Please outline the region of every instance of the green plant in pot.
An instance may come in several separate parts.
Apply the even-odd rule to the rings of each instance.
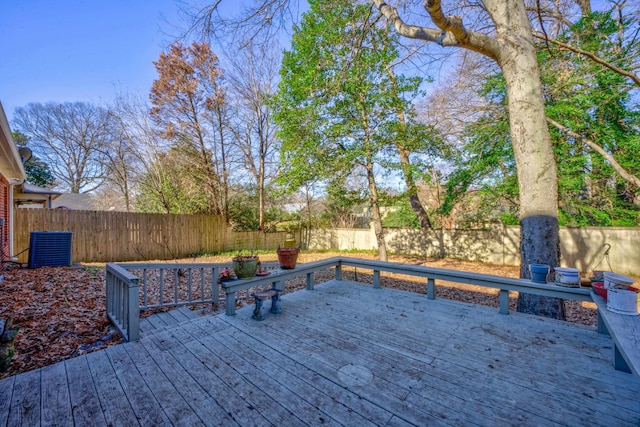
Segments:
[[[258,267],[260,261],[258,256],[253,254],[243,255],[241,250],[238,255],[232,258],[233,265],[233,269],[237,278],[244,279],[254,277]]]
[[[282,247],[278,246],[277,253],[281,269],[294,269],[296,265],[298,256],[300,251],[299,247]]]

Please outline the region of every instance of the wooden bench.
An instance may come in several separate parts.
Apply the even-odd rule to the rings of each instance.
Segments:
[[[612,312],[607,309],[607,304],[602,297],[592,292],[591,296],[598,309],[598,333],[608,333],[612,338],[614,345],[613,365],[614,369],[632,373],[640,378],[640,316],[624,315]]]
[[[278,314],[282,312],[279,305],[279,297],[280,291],[274,288],[274,289],[253,293],[252,296],[255,301],[255,307],[253,313],[251,317],[256,320],[261,321],[265,319],[261,312],[263,303],[264,300],[271,299],[271,307],[270,312],[274,314]]]

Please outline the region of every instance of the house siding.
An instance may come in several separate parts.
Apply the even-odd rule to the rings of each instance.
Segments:
[[[2,260],[4,261],[10,254],[9,228],[10,222],[10,199],[9,195],[10,187],[9,183],[4,176],[0,176],[0,218],[4,219],[4,224],[0,229],[0,238],[2,253]]]

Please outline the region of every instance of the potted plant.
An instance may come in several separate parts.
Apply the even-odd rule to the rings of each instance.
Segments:
[[[282,247],[278,246],[277,253],[281,269],[294,269],[296,265],[298,255],[300,251],[299,247]]]
[[[237,278],[240,279],[244,279],[254,277],[259,263],[259,257],[253,254],[245,255],[240,251],[237,256],[232,258],[233,265],[233,269]]]
[[[225,282],[229,281],[237,279],[236,278],[236,277],[233,270],[228,268],[222,268],[219,274],[219,282]]]

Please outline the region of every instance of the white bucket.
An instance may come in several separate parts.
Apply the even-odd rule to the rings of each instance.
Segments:
[[[626,289],[634,283],[634,279],[626,276],[611,272],[603,272],[604,280],[604,288],[607,289],[611,288]]]
[[[579,270],[575,268],[571,268],[555,267],[555,282],[560,285],[572,287],[579,287]]]
[[[607,291],[607,309],[616,313],[628,315],[638,315],[638,293],[632,291],[613,288],[609,288]]]

